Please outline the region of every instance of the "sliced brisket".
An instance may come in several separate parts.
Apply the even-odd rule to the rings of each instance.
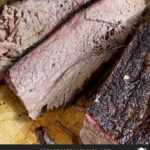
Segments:
[[[69,15],[71,14],[81,7],[90,0],[23,0],[25,1],[21,1],[10,4],[5,6],[0,17],[0,78],[4,77],[3,76],[3,72],[10,66],[27,51],[29,47],[33,45],[42,39],[48,34],[59,24]]]
[[[8,71],[5,78],[10,87],[21,100],[25,106],[28,111],[30,117],[34,119],[41,114],[41,110],[43,106],[47,105],[47,109],[52,109],[66,103],[73,98],[77,91],[81,90],[85,82],[91,77],[92,73],[98,69],[102,64],[109,60],[115,51],[114,47],[123,44],[128,34],[132,32],[134,27],[137,23],[142,13],[146,6],[145,0],[112,0],[101,0],[96,3],[92,5],[88,8],[78,13],[68,22],[46,40],[42,44],[37,47],[30,53],[24,57],[15,65],[10,69]]]
[[[103,84],[101,87],[96,100],[91,108],[89,108],[85,117],[83,130],[82,128],[81,132],[81,136],[83,143],[88,144],[135,144],[150,144],[150,97],[150,72],[147,62],[150,52],[150,23],[148,22],[141,26],[138,32],[125,51],[116,67],[114,69],[107,80]]]

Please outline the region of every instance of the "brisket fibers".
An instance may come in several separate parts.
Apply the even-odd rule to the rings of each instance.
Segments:
[[[100,0],[95,3],[87,8],[79,12],[54,33],[51,35],[31,52],[25,56],[11,68],[7,72],[5,78],[10,87],[20,99],[25,106],[31,118],[36,119],[41,113],[42,108],[47,105],[47,109],[51,109],[56,108],[67,103],[73,98],[77,91],[81,91],[85,82],[91,78],[91,74],[97,70],[100,66],[109,60],[116,51],[114,47],[118,47],[118,45],[122,45],[127,37],[132,32],[134,28],[137,24],[146,6],[145,0],[120,0]]]

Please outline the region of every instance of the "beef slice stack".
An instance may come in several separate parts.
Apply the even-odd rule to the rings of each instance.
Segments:
[[[145,0],[112,0],[101,0],[91,5],[86,9],[82,10],[78,13],[53,34],[44,41],[31,52],[25,56],[11,68],[7,72],[5,78],[10,87],[14,92],[20,99],[28,111],[29,115],[32,119],[36,119],[40,114],[41,116],[41,111],[44,106],[47,106],[47,109],[53,109],[65,104],[75,96],[77,91],[81,91],[85,82],[91,78],[93,73],[101,66],[110,59],[115,52],[116,52],[115,47],[122,45],[129,34],[132,33],[133,29],[138,22],[142,14],[146,7],[146,4]]]
[[[90,0],[23,0],[25,1],[21,1],[10,4],[5,6],[0,17],[0,79],[2,79],[4,74],[3,73],[3,72],[17,61],[21,56],[29,50],[30,46],[32,46],[44,38],[48,34],[49,34],[53,31],[55,27],[62,23],[69,15],[74,13]]]
[[[102,85],[99,91],[96,99],[94,103],[88,110],[84,121],[84,125],[81,131],[81,138],[84,144],[150,144],[150,69],[149,65],[150,55],[150,21],[140,26],[139,30],[136,34],[131,42],[122,55],[120,60],[104,83]]]

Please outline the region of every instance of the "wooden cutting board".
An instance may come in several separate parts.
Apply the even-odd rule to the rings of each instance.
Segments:
[[[6,84],[2,85],[0,85],[0,144],[34,144],[39,143],[37,135],[35,131],[36,127],[42,126],[43,127],[47,130],[49,136],[55,139],[56,143],[59,144],[72,144],[72,140],[69,134],[65,132],[66,131],[60,128],[61,127],[56,126],[56,121],[60,121],[60,122],[74,133],[78,135],[82,126],[84,115],[84,113],[75,109],[71,106],[69,106],[63,110],[62,109],[58,109],[54,111],[49,111],[43,114],[43,116],[34,121],[28,118],[28,116],[24,107],[20,102],[18,98],[10,91]],[[88,104],[84,98],[82,98],[76,103],[82,107],[86,107],[89,105]]]

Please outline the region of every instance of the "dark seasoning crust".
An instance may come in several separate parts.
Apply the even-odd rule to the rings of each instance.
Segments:
[[[120,61],[106,82],[104,83],[99,92],[96,101],[92,107],[88,109],[88,113],[92,119],[94,119],[103,129],[105,133],[109,136],[112,141],[122,144],[130,144],[134,143],[141,144],[146,144],[150,143],[150,132],[149,128],[150,124],[150,116],[149,112],[150,106],[150,74],[147,70],[145,64],[145,58],[147,53],[149,53],[150,47],[150,22],[140,27],[140,30],[136,35],[132,41],[129,46],[125,51]]]

